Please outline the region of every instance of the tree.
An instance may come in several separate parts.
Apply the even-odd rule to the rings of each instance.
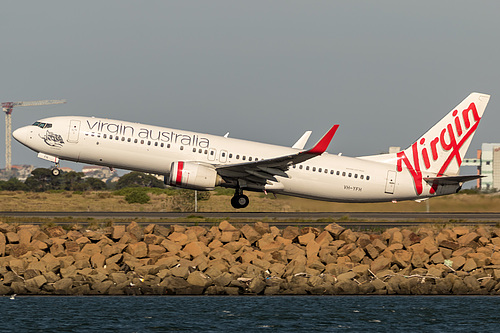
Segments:
[[[85,182],[88,186],[88,189],[98,191],[107,189],[107,187],[106,183],[101,180],[97,178],[87,178],[86,180],[85,178]]]
[[[5,191],[26,191],[28,188],[25,184],[16,178],[12,177],[7,181],[0,181],[0,190]]]
[[[63,178],[62,179],[60,190],[61,189],[68,191],[84,191],[88,189],[88,184],[83,180],[84,174],[83,172],[79,172],[71,171],[62,174],[62,175],[58,176]]]
[[[51,169],[39,168],[32,170],[30,178],[29,176],[25,181],[25,184],[29,191],[41,192],[51,190],[59,189],[62,181],[62,177],[57,177],[52,175]]]
[[[156,178],[156,177],[139,172],[131,172],[126,174],[120,178],[116,185],[116,189],[120,189],[128,187],[149,187],[164,188],[164,183]]]

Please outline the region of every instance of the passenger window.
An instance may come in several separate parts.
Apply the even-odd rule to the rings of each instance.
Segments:
[[[336,174],[338,177],[340,175],[340,171],[337,171]]]
[[[143,144],[144,144],[144,140],[141,140],[140,143]]]
[[[342,176],[346,177],[344,176],[346,176],[346,172],[342,172]]]
[[[364,175],[360,175],[360,179],[364,179]]]
[[[242,160],[246,160],[246,156],[242,156]]]
[[[167,148],[170,148],[172,146],[169,144],[167,144]]]
[[[147,141],[149,142],[146,144],[151,145],[151,141]]]
[[[330,173],[331,174],[333,175],[334,174],[334,170],[331,170]]]
[[[180,150],[183,150],[183,146],[180,146]]]
[[[309,166],[306,166],[306,170],[309,170]]]
[[[107,138],[107,135],[105,134],[103,134],[103,138]]]
[[[354,174],[354,178],[358,178],[358,174]]]
[[[128,142],[130,143],[131,142],[131,138],[128,138],[127,141]]]
[[[239,155],[236,155],[236,159],[239,159]]]
[[[252,157],[249,157],[249,161],[252,161]]]
[[[366,176],[366,180],[370,180],[370,176]]]
[[[231,152],[229,155],[229,158],[232,158],[233,156],[233,154]]]
[[[116,135],[115,140],[117,140],[118,142],[119,138],[118,135],[117,137]]]
[[[303,167],[302,165],[301,165],[299,165],[299,169],[301,169],[302,171]]]
[[[163,148],[164,147],[164,143],[161,143],[160,146],[161,147]]]
[[[192,152],[193,151],[195,154],[196,152],[196,148],[193,148]]]
[[[134,139],[134,143],[138,143],[138,139]]]
[[[123,137],[122,136],[121,141],[125,141],[125,137]]]

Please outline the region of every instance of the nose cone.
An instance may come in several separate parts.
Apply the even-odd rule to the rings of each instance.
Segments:
[[[25,126],[15,130],[12,134],[15,139],[19,142],[25,144],[27,140],[28,128],[29,127]]]

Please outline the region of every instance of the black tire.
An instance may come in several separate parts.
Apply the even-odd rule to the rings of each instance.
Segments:
[[[60,175],[60,170],[58,168],[54,168],[54,170],[53,168],[51,172],[52,174],[52,175],[56,177]]]
[[[237,195],[233,196],[231,200],[231,204],[234,208],[239,209],[247,207],[249,203],[249,199],[246,195],[240,194],[242,195]]]

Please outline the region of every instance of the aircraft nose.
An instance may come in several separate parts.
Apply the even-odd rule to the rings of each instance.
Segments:
[[[25,126],[17,129],[12,133],[13,137],[19,142],[21,143],[25,143],[26,141],[28,131],[28,127]]]

